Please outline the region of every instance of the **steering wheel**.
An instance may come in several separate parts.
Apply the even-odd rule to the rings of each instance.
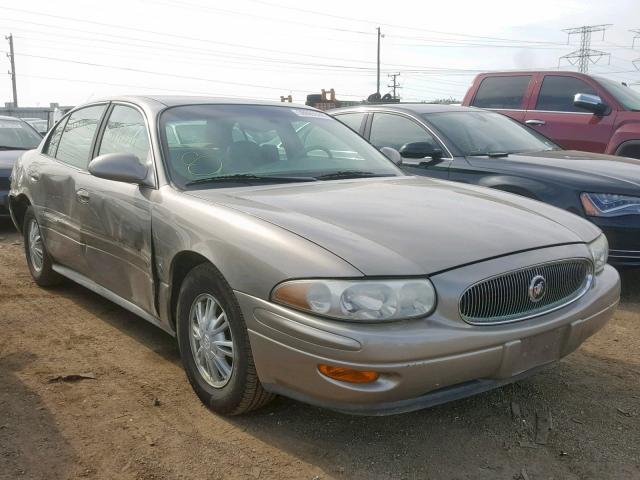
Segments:
[[[328,157],[332,159],[334,158],[330,150],[327,148],[323,146],[310,146],[305,148],[305,154],[309,153],[309,152],[318,150],[323,151],[327,153]]]

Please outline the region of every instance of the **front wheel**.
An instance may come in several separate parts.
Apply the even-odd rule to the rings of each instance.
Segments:
[[[177,333],[182,362],[191,385],[203,403],[216,412],[231,415],[237,415],[259,408],[275,397],[264,390],[258,379],[249,342],[247,329],[238,304],[232,291],[220,273],[211,264],[203,264],[196,267],[188,274],[183,283],[179,294],[177,310]]]
[[[60,275],[53,271],[51,258],[46,249],[38,222],[35,216],[32,205],[26,210],[23,222],[23,231],[25,254],[30,272],[34,280],[39,286],[44,287],[53,286],[59,284],[64,279]]]

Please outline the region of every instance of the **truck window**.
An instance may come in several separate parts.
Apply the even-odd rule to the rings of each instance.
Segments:
[[[536,110],[570,112],[584,112],[586,111],[573,105],[574,95],[578,93],[597,95],[596,91],[585,82],[577,78],[565,76],[551,75],[546,75],[543,81],[536,105]]]
[[[481,108],[510,109],[522,109],[524,97],[532,77],[529,75],[523,75],[519,76],[509,76],[487,77],[481,83],[473,101],[472,105]]]

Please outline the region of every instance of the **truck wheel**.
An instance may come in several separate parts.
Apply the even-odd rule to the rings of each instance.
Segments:
[[[274,395],[264,390],[258,378],[249,342],[247,329],[239,306],[233,292],[219,272],[211,264],[202,264],[193,268],[182,283],[179,295],[177,309],[177,335],[182,362],[189,380],[194,390],[203,403],[215,412],[230,415],[239,415],[261,407],[273,399]]]

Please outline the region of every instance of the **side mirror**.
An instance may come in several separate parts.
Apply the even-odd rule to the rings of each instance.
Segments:
[[[574,106],[584,109],[593,113],[597,115],[602,115],[606,113],[609,109],[608,105],[603,102],[599,96],[590,94],[578,93],[574,95]]]
[[[444,155],[441,149],[428,142],[414,142],[412,143],[408,143],[402,146],[399,152],[401,156],[405,158],[420,159],[427,157],[430,157],[434,160],[438,160]]]
[[[89,163],[88,169],[91,174],[99,178],[127,183],[144,184],[147,178],[148,172],[148,167],[142,163],[138,157],[129,153],[113,153],[98,156]]]
[[[398,166],[402,164],[402,157],[400,153],[395,149],[390,147],[383,147],[379,150],[395,164]]]

